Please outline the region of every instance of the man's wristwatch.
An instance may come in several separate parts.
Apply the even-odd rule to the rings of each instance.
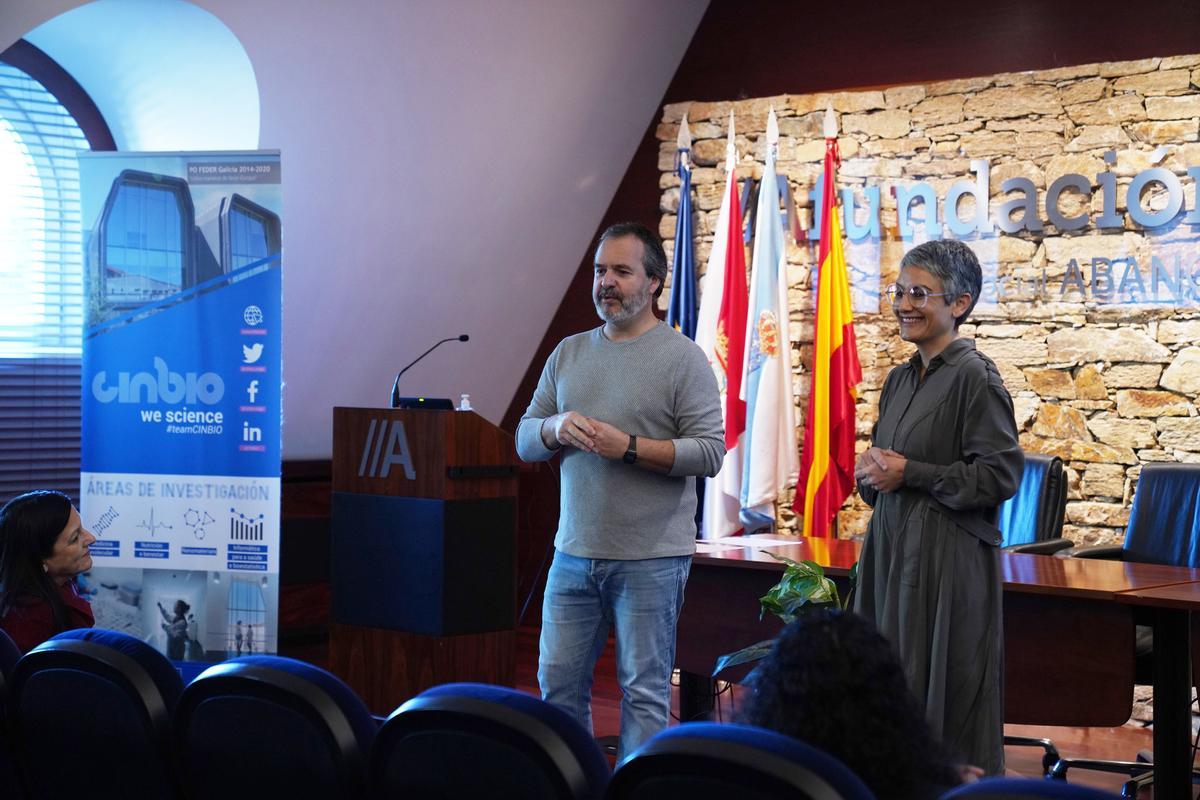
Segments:
[[[637,436],[630,434],[628,447],[623,456],[624,463],[629,464],[634,464],[637,460]]]

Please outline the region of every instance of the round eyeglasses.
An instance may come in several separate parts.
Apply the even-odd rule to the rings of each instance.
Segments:
[[[907,288],[893,282],[883,290],[890,303],[894,306],[899,304],[901,296],[907,295],[912,306],[917,309],[923,308],[926,304],[929,297],[944,297],[950,294],[946,292],[934,293],[919,285],[914,285]]]

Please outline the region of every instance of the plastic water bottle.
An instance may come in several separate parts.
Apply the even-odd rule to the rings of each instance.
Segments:
[[[473,411],[472,407],[470,403],[470,398],[468,393],[462,393],[460,396],[460,403],[457,409],[459,411]]]

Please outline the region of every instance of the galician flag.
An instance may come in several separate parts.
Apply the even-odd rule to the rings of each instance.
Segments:
[[[681,180],[680,195],[674,244],[674,262],[671,291],[667,315],[667,323],[691,339],[695,339],[697,322],[696,281],[693,250],[690,149],[691,141],[686,112],[680,124],[677,143],[677,171]]]
[[[780,193],[775,169],[779,135],[775,113],[772,107],[768,115],[766,164],[758,196],[750,289],[750,311],[747,322],[743,392],[747,405],[746,449],[743,454],[742,521],[747,532],[774,524],[775,502],[780,492],[798,478],[798,462],[794,402],[791,377],[791,348],[789,338],[785,243],[779,203]]]
[[[826,112],[824,133],[826,144],[822,198],[822,227],[819,249],[812,376],[800,486],[794,505],[796,512],[803,515],[803,535],[808,536],[829,536],[832,521],[854,487],[856,385],[862,380],[852,319],[852,306],[838,210],[835,170],[838,162],[837,124],[831,107]]]
[[[714,369],[720,389],[725,431],[726,452],[719,475],[706,479],[701,534],[703,538],[716,538],[737,534],[743,529],[739,519],[742,460],[747,407],[741,393],[748,299],[745,262],[745,248],[742,237],[742,215],[735,172],[736,158],[734,123],[731,111],[726,152],[727,179],[712,246],[703,281],[696,340]]]

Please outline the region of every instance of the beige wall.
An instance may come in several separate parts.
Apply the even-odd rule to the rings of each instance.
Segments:
[[[1147,287],[1154,255],[1174,274],[1175,258],[1200,283],[1198,228],[1182,220],[1196,205],[1195,183],[1186,170],[1200,164],[1200,55],[1007,74],[879,90],[665,106],[659,128],[662,210],[660,229],[670,249],[680,197],[673,167],[678,120],[687,111],[694,139],[694,222],[697,263],[704,270],[723,188],[724,137],[730,109],[736,120],[739,177],[762,175],[767,107],[774,106],[780,122],[779,171],[788,177],[803,221],[812,214],[808,196],[822,168],[821,114],[828,103],[838,113],[842,159],[838,187],[880,185],[882,240],[851,245],[846,249],[856,296],[856,332],[864,378],[859,387],[858,446],[865,449],[884,376],[912,350],[898,339],[892,315],[864,298],[892,279],[901,254],[913,243],[899,240],[893,187],[924,180],[942,199],[953,182],[970,179],[973,158],[990,162],[990,211],[1015,195],[999,191],[1005,178],[1026,177],[1036,188],[1043,230],[967,238],[989,273],[1006,285],[1006,297],[981,307],[962,330],[996,361],[1012,394],[1024,449],[1061,455],[1068,465],[1070,485],[1065,536],[1086,543],[1121,541],[1141,464],[1151,461],[1200,461],[1200,301],[1193,295],[1171,303],[1137,304],[1129,294],[1107,298],[1062,288],[1073,260],[1087,283],[1093,258],[1135,258]],[[794,376],[802,440],[811,360],[811,277],[817,244],[790,242],[788,251]],[[1183,188],[1184,206],[1173,224],[1148,232],[1132,221],[1125,206],[1126,189],[1137,174],[1153,166],[1168,168]],[[1045,190],[1067,172],[1082,174],[1092,183],[1093,195],[1065,192],[1058,205],[1063,215],[1092,214],[1083,229],[1063,233],[1046,222]],[[1098,228],[1103,197],[1098,174],[1115,175],[1116,208],[1124,227]],[[842,535],[863,532],[870,510],[854,495],[841,512]],[[1164,208],[1168,196],[1153,182],[1140,201],[1149,212]],[[780,508],[781,528],[794,529],[790,494]],[[962,220],[974,214],[974,199],[968,195],[957,208]],[[1043,281],[1048,289],[1038,297],[1028,281]],[[1118,284],[1125,268],[1118,260],[1113,269]]]

